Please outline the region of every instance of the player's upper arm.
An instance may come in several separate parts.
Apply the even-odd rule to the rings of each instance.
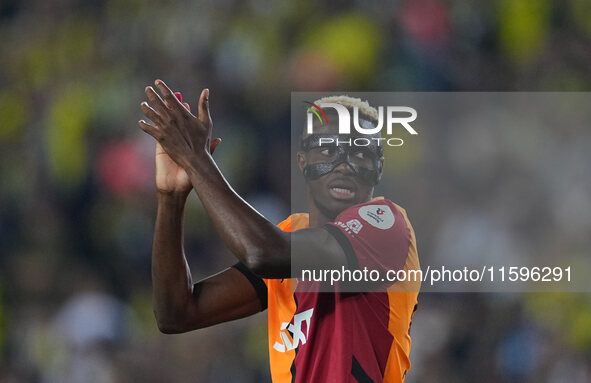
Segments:
[[[253,274],[240,263],[234,266],[194,284],[192,296],[182,322],[173,332],[185,332],[249,316],[259,312],[267,308],[267,293],[265,284],[259,277]]]

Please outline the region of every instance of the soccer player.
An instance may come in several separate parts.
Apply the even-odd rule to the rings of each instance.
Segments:
[[[326,125],[314,127],[314,134],[304,134],[298,160],[308,186],[308,213],[292,215],[276,227],[257,212],[232,189],[215,164],[212,154],[220,139],[211,139],[212,125],[208,104],[209,90],[204,89],[198,102],[197,117],[190,112],[188,104],[183,104],[161,80],[155,80],[156,88],[146,87],[147,102],[141,104],[142,111],[153,123],[140,120],[139,127],[156,139],[156,180],[158,204],[152,259],[154,305],[159,329],[165,333],[180,333],[248,316],[268,308],[270,364],[273,382],[403,382],[410,365],[410,323],[417,303],[418,287],[399,282],[377,285],[374,292],[319,292],[311,287],[315,282],[292,279],[292,253],[299,269],[356,270],[365,268],[383,273],[389,270],[419,269],[414,232],[404,209],[386,199],[373,197],[373,188],[382,176],[383,162],[382,147],[377,144],[360,147],[341,145],[321,145],[329,137],[338,138],[338,119],[331,114]],[[183,211],[187,196],[193,188],[196,192],[222,239],[239,261],[236,265],[194,284],[183,252],[182,237]],[[362,126],[376,126],[377,111],[358,99],[343,96],[323,101],[336,102],[350,109],[358,106]]]

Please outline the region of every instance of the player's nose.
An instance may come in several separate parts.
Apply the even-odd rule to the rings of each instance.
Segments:
[[[337,171],[343,174],[354,174],[355,172],[354,170],[349,163],[344,161],[337,165],[334,169],[334,171]]]

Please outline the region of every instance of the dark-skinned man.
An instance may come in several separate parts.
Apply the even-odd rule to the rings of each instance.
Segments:
[[[315,128],[315,133],[303,136],[298,162],[308,185],[308,214],[293,214],[277,227],[262,216],[240,197],[227,182],[213,160],[212,153],[221,140],[211,139],[212,125],[208,104],[209,89],[202,90],[195,116],[160,79],[155,81],[156,88],[146,87],[148,101],[141,104],[142,111],[153,123],[139,121],[140,128],[156,139],[156,180],[158,204],[152,259],[154,306],[159,329],[166,333],[180,333],[248,316],[268,308],[270,361],[273,382],[403,382],[410,365],[410,322],[417,303],[418,288],[399,283],[378,286],[373,292],[319,292],[314,282],[298,281],[291,274],[301,270],[355,270],[364,268],[384,273],[388,270],[419,269],[414,232],[403,208],[383,198],[372,199],[374,186],[382,176],[383,160],[381,145],[360,148],[321,144],[337,134],[338,119],[331,114],[325,126]],[[236,265],[194,284],[182,245],[183,211],[187,196],[194,188],[221,238],[240,262]],[[322,102],[336,102],[350,109],[357,107],[364,123],[376,125],[377,112],[361,100],[340,96]]]

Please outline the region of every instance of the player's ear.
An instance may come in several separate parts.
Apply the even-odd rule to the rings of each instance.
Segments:
[[[298,151],[297,156],[298,165],[302,173],[307,164],[307,161],[306,156],[304,152],[299,152]]]

